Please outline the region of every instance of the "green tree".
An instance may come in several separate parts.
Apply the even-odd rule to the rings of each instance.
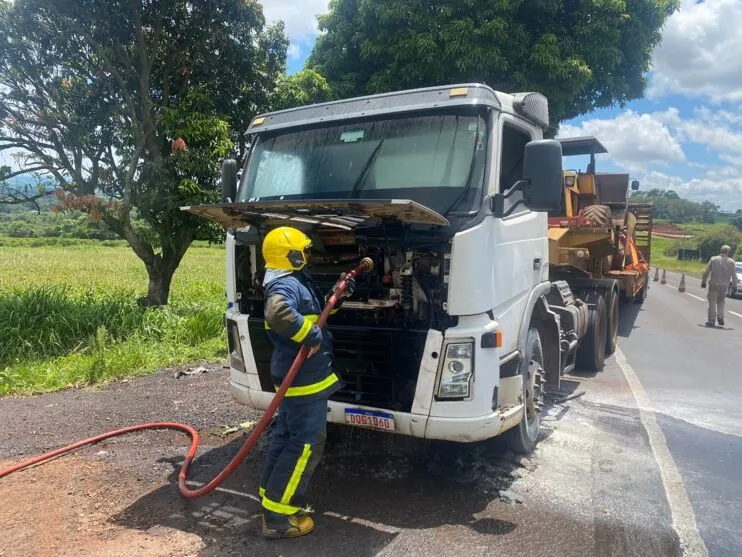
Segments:
[[[735,227],[737,230],[742,231],[742,212],[738,210],[736,214],[729,220],[729,224]]]
[[[731,226],[724,226],[722,227],[715,227],[703,234],[698,239],[698,247],[700,251],[701,258],[705,260],[715,255],[718,255],[722,246],[726,244],[730,246],[733,257],[738,247],[742,242],[742,235],[738,230]]]
[[[144,263],[149,277],[147,296],[140,301],[149,305],[167,304],[172,276],[195,236],[211,234],[210,224],[180,210],[180,206],[218,200],[218,160],[246,148],[242,134],[252,116],[268,108],[268,98],[284,68],[287,44],[281,23],[267,28],[260,3],[242,0],[213,0],[206,2],[182,0],[0,0],[0,149],[24,153],[23,173],[51,176],[61,187],[60,197],[66,207],[83,211],[93,220],[100,220],[127,242]]]
[[[305,105],[326,102],[332,100],[332,93],[326,79],[318,73],[309,68],[294,74],[280,78],[270,97],[271,110],[282,110]]]
[[[329,12],[319,18],[320,35],[306,66],[326,76],[335,94],[342,97],[458,82],[484,82],[501,91],[539,91],[549,98],[552,125],[599,108],[627,102],[643,95],[653,47],[660,42],[663,22],[677,9],[678,0],[618,0],[596,1],[522,0],[331,0]]]
[[[705,201],[700,204],[701,213],[700,218],[701,222],[709,224],[715,223],[719,210],[719,206],[709,201]]]

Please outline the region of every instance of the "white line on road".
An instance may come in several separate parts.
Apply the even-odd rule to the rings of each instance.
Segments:
[[[686,491],[682,477],[669,450],[666,440],[658,424],[648,396],[635,372],[620,349],[618,347],[615,354],[616,360],[630,386],[638,405],[642,424],[647,432],[652,450],[659,469],[672,517],[673,527],[678,536],[684,555],[691,557],[708,557],[708,551],[699,533],[694,512]]]
[[[698,300],[702,302],[705,302],[708,301],[703,298],[688,292],[685,292],[685,294]],[[729,311],[727,312],[737,317],[742,318],[742,314],[733,311]],[[671,285],[666,285],[676,290],[678,289],[678,287]]]

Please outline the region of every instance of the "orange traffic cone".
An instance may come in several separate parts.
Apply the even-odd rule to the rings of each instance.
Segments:
[[[686,275],[682,274],[680,282],[678,287],[678,291],[682,293],[686,291],[685,276]]]
[[[666,274],[666,270],[663,269],[662,277],[660,282],[661,282],[662,286],[663,285],[667,283]]]
[[[654,279],[652,279],[656,282],[659,281],[659,268],[656,268],[655,270]]]

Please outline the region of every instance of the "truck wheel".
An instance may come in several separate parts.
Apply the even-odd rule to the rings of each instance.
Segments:
[[[589,309],[588,320],[588,327],[587,332],[580,345],[577,355],[577,367],[587,371],[599,371],[603,369],[605,356],[605,347],[607,331],[607,312],[605,300],[602,295],[598,295],[595,300],[594,306]]]
[[[542,388],[545,383],[543,367],[543,352],[539,333],[536,328],[530,328],[527,336],[525,353],[520,365],[520,373],[523,378],[523,391],[524,409],[523,418],[519,425],[505,432],[504,436],[507,444],[514,453],[527,454],[532,452],[538,440],[540,425],[540,415],[543,408],[544,393]]]
[[[636,294],[633,301],[637,304],[643,304],[646,299],[649,286],[649,277],[648,274],[646,280],[645,278],[645,283],[640,292]]]
[[[619,315],[619,294],[614,290],[609,296],[608,313],[608,323],[606,339],[605,352],[606,356],[610,356],[615,352],[617,345],[617,339]]]
[[[591,220],[599,227],[611,227],[612,225],[611,208],[605,205],[590,205],[583,208],[583,217]]]

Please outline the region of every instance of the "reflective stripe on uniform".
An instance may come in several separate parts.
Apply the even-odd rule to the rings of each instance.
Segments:
[[[295,468],[291,476],[281,500],[281,504],[289,504],[296,491],[309,459],[311,455],[311,444],[305,444],[302,453],[297,461]]]
[[[302,326],[296,334],[291,337],[291,339],[297,342],[301,342],[307,335],[311,329],[312,325],[317,323],[320,316],[316,314],[310,314],[308,315],[304,315],[304,321]],[[264,321],[264,326],[265,330],[271,330],[271,328],[267,322],[268,321]],[[303,336],[299,339],[296,338],[303,333]]]
[[[287,397],[306,396],[316,394],[337,383],[339,379],[335,373],[330,373],[326,378],[319,382],[301,386],[293,387],[289,387],[285,395]],[[279,387],[274,385],[275,390],[278,391]]]
[[[301,327],[296,334],[290,337],[291,340],[300,343],[306,338],[312,328],[312,324],[309,319],[305,317]]]
[[[260,487],[259,490],[259,497],[262,498],[265,496],[265,489],[264,487]]]
[[[301,508],[289,505],[275,502],[271,500],[264,496],[262,500],[262,504],[263,508],[278,514],[287,515],[292,515],[299,511]]]

